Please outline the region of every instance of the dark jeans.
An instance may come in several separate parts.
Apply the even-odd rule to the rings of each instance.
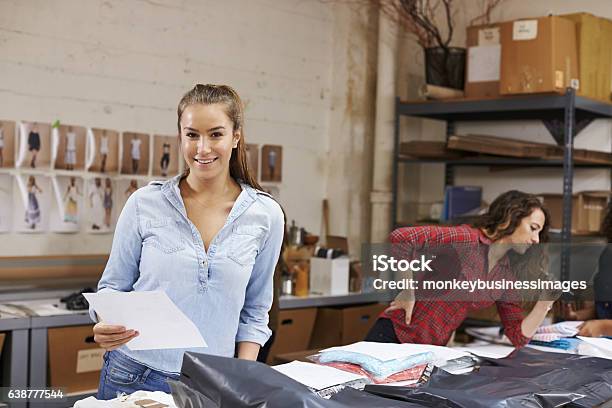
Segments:
[[[178,376],[169,375],[162,372],[151,369],[126,356],[117,350],[105,353],[103,367],[100,376],[100,381],[98,390],[97,399],[102,400],[107,400],[115,398],[122,393],[131,394],[138,390],[151,391],[159,391],[170,393],[170,388],[166,381],[169,380],[177,380]]]
[[[392,322],[386,318],[379,318],[375,323],[366,336],[365,341],[371,342],[392,343],[400,343],[395,333]]]

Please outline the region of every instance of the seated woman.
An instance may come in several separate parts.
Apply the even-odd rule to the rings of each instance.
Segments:
[[[409,248],[455,247],[455,260],[444,264],[445,274],[460,276],[469,281],[483,280],[490,281],[500,281],[514,276],[509,257],[510,250],[515,253],[513,258],[528,258],[522,254],[538,249],[531,245],[548,240],[549,214],[536,196],[513,190],[501,195],[493,201],[487,213],[479,217],[472,225],[450,226],[425,226],[401,228],[391,232],[390,243]],[[454,332],[471,311],[496,305],[506,334],[515,347],[521,347],[528,343],[552,306],[553,300],[537,301],[529,314],[524,318],[520,302],[508,292],[497,293],[493,297],[491,292],[474,294],[473,299],[467,298],[466,294],[459,300],[461,294],[451,293],[442,301],[441,297],[413,300],[412,293],[403,290],[381,315],[366,337],[365,341],[446,345]]]
[[[573,310],[570,304],[567,304],[564,316],[567,320],[586,320],[579,328],[580,330],[578,335],[591,337],[612,336],[612,225],[612,202],[610,202],[601,229],[602,235],[607,238],[608,244],[599,257],[598,271],[595,276],[593,283],[595,302],[590,304],[586,308],[576,311]]]

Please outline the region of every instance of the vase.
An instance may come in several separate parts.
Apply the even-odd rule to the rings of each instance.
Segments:
[[[426,82],[427,84],[440,86],[463,90],[465,78],[466,52],[466,48],[450,47],[446,48],[438,47],[425,48],[425,64]]]

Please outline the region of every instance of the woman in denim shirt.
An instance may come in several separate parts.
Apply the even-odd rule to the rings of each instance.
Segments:
[[[118,220],[110,257],[98,286],[98,291],[140,291],[163,290],[172,300],[198,327],[208,346],[188,350],[204,353],[255,360],[260,347],[269,339],[268,314],[273,298],[273,274],[283,240],[284,220],[282,209],[271,196],[264,192],[248,171],[243,130],[243,105],[237,93],[231,87],[198,84],[183,97],[178,106],[178,124],[181,149],[188,168],[187,172],[164,182],[153,182],[130,196]],[[106,324],[102,321],[94,325],[94,338],[106,351],[97,398],[104,399],[116,398],[118,392],[131,393],[138,390],[171,392],[165,380],[178,378],[185,349],[132,351],[124,345],[139,334],[129,328]]]

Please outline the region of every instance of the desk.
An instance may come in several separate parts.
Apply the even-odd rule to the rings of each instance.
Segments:
[[[86,310],[81,313],[60,315],[56,316],[31,317],[31,326],[30,331],[31,347],[29,367],[29,387],[34,389],[48,387],[47,382],[47,374],[48,358],[47,349],[48,345],[47,330],[54,327],[62,327],[92,324],[90,317]],[[67,402],[54,404],[49,402],[30,402],[29,408],[42,407],[60,407],[71,406],[77,401],[94,394],[92,391],[91,393],[81,393],[69,396]]]
[[[29,340],[28,331],[30,327],[30,318],[2,318],[0,321],[0,332],[5,332],[8,334],[3,351],[3,356],[8,354],[8,358],[3,358],[2,376],[3,382],[0,386],[23,389],[28,388],[28,362]],[[12,408],[26,408],[26,402],[15,402],[8,405]]]
[[[325,307],[330,306],[364,304],[362,303],[390,302],[395,298],[396,292],[390,291],[376,291],[378,292],[356,293],[352,293],[344,295],[317,295],[311,294],[305,297],[301,297],[290,295],[284,295],[279,298],[279,307],[281,310],[313,307]]]

